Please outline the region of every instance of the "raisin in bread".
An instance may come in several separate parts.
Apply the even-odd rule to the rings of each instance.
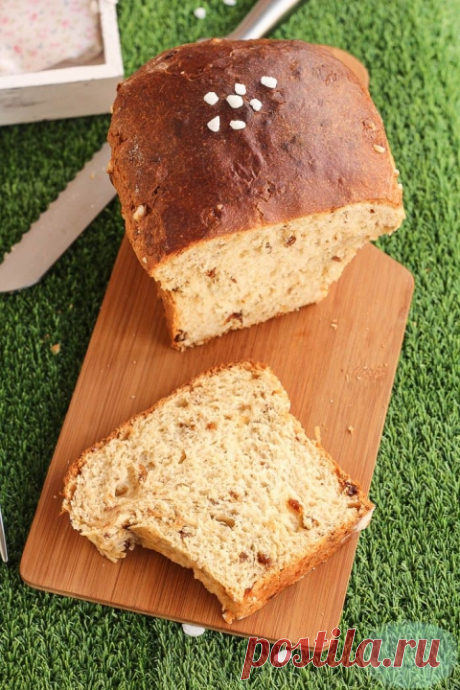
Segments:
[[[126,549],[137,544],[156,550],[182,566],[193,569],[194,575],[221,601],[226,622],[252,614],[280,590],[293,583],[332,554],[351,533],[367,525],[373,508],[358,484],[345,474],[320,446],[307,438],[299,422],[289,413],[290,401],[279,380],[267,366],[245,362],[209,370],[161,401],[150,410],[131,419],[108,438],[86,451],[69,469],[65,481],[63,509],[69,513],[73,527],[93,542],[101,553],[113,561],[125,557]]]
[[[108,138],[113,152],[108,171],[120,197],[127,235],[144,269],[156,280],[162,298],[173,346],[179,349],[202,343],[229,330],[248,326],[321,300],[362,245],[398,228],[404,217],[401,188],[381,118],[370,97],[351,70],[324,48],[299,41],[256,40],[236,41],[215,39],[176,48],[156,57],[118,87]]]

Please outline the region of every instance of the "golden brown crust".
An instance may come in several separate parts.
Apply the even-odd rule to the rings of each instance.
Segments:
[[[332,471],[337,475],[345,491],[352,491],[350,495],[356,498],[356,506],[358,510],[355,520],[343,524],[341,529],[327,536],[315,545],[314,552],[306,554],[303,558],[293,560],[291,564],[280,571],[272,571],[267,574],[266,578],[259,580],[253,588],[247,592],[243,602],[234,602],[231,598],[227,599],[227,609],[224,605],[223,617],[229,624],[235,619],[245,618],[260,609],[270,599],[284,589],[298,581],[310,571],[325,561],[350,537],[360,520],[375,507],[365,494],[358,481],[351,481],[349,477],[317,441],[315,445],[322,456],[331,466]]]
[[[253,614],[269,601],[273,597],[284,589],[300,580],[309,572],[320,565],[332,555],[353,532],[353,527],[330,534],[318,545],[313,554],[306,555],[303,559],[295,561],[283,570],[271,575],[267,580],[261,581],[247,594],[247,600],[243,602],[236,602],[232,604],[224,611],[223,616],[227,623],[232,623],[234,619],[241,619]]]
[[[120,197],[128,236],[143,266],[151,275],[159,262],[201,240],[282,222],[364,201],[402,208],[402,196],[381,118],[366,91],[347,67],[323,48],[298,41],[252,40],[236,41],[214,39],[169,50],[148,63],[119,87],[108,138],[112,148],[112,180]],[[236,111],[224,101],[238,81],[246,85],[248,98],[258,97],[264,105],[258,113],[246,104]],[[268,89],[259,83],[263,74],[278,78],[277,89]],[[222,128],[216,133],[210,131],[206,123],[219,113]],[[235,118],[247,121],[246,129],[233,132],[228,122]],[[213,107],[204,102],[203,96],[214,90],[221,100]],[[133,215],[141,204],[145,214],[136,220]]]

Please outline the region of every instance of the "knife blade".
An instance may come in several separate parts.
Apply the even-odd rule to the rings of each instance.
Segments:
[[[111,154],[109,143],[105,143],[101,148],[51,204],[47,209],[5,256],[4,260],[0,267],[0,292],[9,292],[32,286],[37,283],[81,233],[116,195],[106,170]]]

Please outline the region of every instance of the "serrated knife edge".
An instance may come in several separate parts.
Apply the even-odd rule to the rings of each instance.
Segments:
[[[37,283],[73,242],[115,196],[116,192],[110,181],[106,168],[111,156],[110,145],[107,142],[79,172],[76,176],[31,226],[18,243],[13,246],[0,265],[0,292],[9,292],[32,286]]]

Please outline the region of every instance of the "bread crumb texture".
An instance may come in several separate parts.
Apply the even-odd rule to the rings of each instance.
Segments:
[[[263,322],[271,318],[320,301],[327,296],[329,287],[341,274],[360,248],[393,226],[396,221],[394,208],[367,203],[362,203],[326,214],[317,214],[310,217],[247,232],[236,233],[199,243],[155,267],[153,273],[159,284],[161,294],[170,318],[171,335],[175,347],[182,350],[190,346],[204,343],[211,338],[229,331]]]
[[[195,576],[220,598],[227,621],[246,616],[261,607],[268,598],[296,580],[332,553],[372,508],[358,484],[342,471],[318,444],[307,438],[299,422],[289,413],[290,401],[279,380],[267,366],[245,362],[213,369],[159,402],[150,410],[130,420],[108,438],[85,452],[70,468],[65,480],[63,509],[69,512],[73,527],[93,542],[101,553],[113,561],[126,556],[126,551],[138,544],[157,550],[183,566],[193,568]]]

